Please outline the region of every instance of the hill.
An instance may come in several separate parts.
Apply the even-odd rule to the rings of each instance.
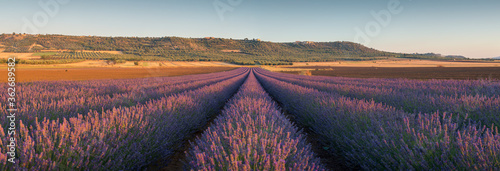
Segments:
[[[63,53],[45,58],[56,59],[87,59],[86,55],[99,59],[122,58],[125,60],[158,60],[181,61],[222,61],[240,64],[288,64],[292,62],[321,62],[345,60],[368,60],[385,59],[391,57],[434,59],[447,59],[438,56],[414,54],[401,54],[381,51],[363,46],[363,45],[351,42],[302,42],[280,43],[261,41],[258,39],[247,39],[239,40],[208,37],[204,38],[157,37],[145,37],[141,38],[137,37],[108,37],[86,36],[46,35],[12,34],[2,34],[0,37],[0,43],[5,46],[5,52],[32,52],[55,51],[68,50]],[[121,51],[124,55],[103,55],[87,54],[83,51],[104,51]]]
[[[468,59],[464,56],[458,55],[449,55],[444,57],[459,59]]]

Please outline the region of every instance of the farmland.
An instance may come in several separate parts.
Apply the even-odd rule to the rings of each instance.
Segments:
[[[500,79],[500,67],[424,67],[411,67],[407,68],[397,67],[300,67],[299,71],[282,71],[285,73],[296,74],[300,74],[304,71],[309,71],[311,75],[320,76],[346,77],[365,78],[396,78],[419,79],[460,79],[464,80],[473,79]]]
[[[295,62],[322,62],[345,61],[368,61],[392,58],[399,58],[450,60],[454,58],[444,57],[434,54],[410,54],[386,52],[370,48],[357,43],[344,41],[330,42],[297,42],[277,43],[255,39],[243,39],[211,38],[151,37],[111,37],[89,36],[45,35],[15,34],[1,34],[0,41],[5,53],[58,52],[50,56],[50,61],[38,60],[36,64],[51,63],[70,63],[85,59],[100,60],[116,59],[126,61],[214,61],[245,65],[290,65]]]
[[[386,78],[353,78],[295,75],[268,71],[260,68],[215,69],[211,73],[192,75],[168,77],[140,78],[87,80],[83,81],[38,81],[28,80],[18,83],[19,133],[15,135],[18,145],[16,164],[7,163],[7,131],[3,128],[10,122],[5,118],[0,119],[0,169],[45,170],[122,170],[163,168],[169,170],[332,170],[340,168],[346,169],[381,170],[494,170],[500,168],[500,136],[498,132],[500,105],[500,83],[497,79],[483,80],[417,80]],[[6,108],[7,94],[0,94],[1,107]],[[182,73],[194,68],[187,67]],[[120,71],[114,68],[114,74]],[[335,163],[329,160],[336,158]]]
[[[0,28],[0,114],[0,171],[253,171],[373,171],[500,171],[500,25],[498,21],[500,1],[368,1],[255,1],[233,0],[189,1],[88,1],[47,0],[43,1],[5,1]]]
[[[115,67],[91,67],[93,68],[85,67],[62,66],[60,67],[50,67],[20,68],[17,72],[17,81],[20,82],[41,81],[84,80],[109,79],[119,79],[142,78],[156,77],[175,76],[209,73],[232,70],[236,67],[222,66],[202,66],[180,67],[145,68],[141,67],[125,67],[121,68]],[[0,82],[7,82],[7,77],[0,78]],[[2,70],[0,74],[7,75],[7,70]]]
[[[446,61],[424,60],[392,59],[390,60],[364,61],[356,62],[309,62],[295,63],[291,66],[267,66],[263,68],[273,71],[294,74],[321,76],[346,77],[365,78],[395,78],[418,79],[426,80],[427,79],[459,79],[463,80],[476,79],[500,79],[500,63],[497,61],[482,62],[460,61]]]

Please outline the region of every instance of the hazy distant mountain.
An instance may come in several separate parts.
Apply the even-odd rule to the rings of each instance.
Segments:
[[[285,64],[293,62],[319,62],[345,60],[367,60],[386,59],[392,57],[419,59],[446,59],[439,55],[431,53],[427,54],[407,54],[387,52],[378,50],[356,43],[343,41],[331,42],[323,42],[301,41],[283,43],[264,41],[257,39],[234,39],[207,37],[203,38],[159,37],[110,37],[88,36],[44,35],[14,34],[0,34],[0,42],[4,47],[6,52],[40,52],[46,50],[70,50],[65,54],[68,56],[76,56],[75,52],[86,50],[95,50],[120,51],[132,58],[139,60],[164,60],[187,61],[222,61],[240,64]],[[89,54],[83,54],[79,56],[89,56]]]
[[[491,59],[500,59],[500,55],[499,57],[494,57]]]
[[[462,59],[466,59],[466,57],[465,56],[457,55],[449,55],[444,57],[451,58]]]

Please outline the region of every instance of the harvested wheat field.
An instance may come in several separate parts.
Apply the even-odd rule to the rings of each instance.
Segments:
[[[41,57],[39,56],[33,56],[34,53],[16,53],[4,52],[5,49],[1,49],[0,47],[0,59],[5,59],[15,56],[17,60],[18,59],[38,59]]]
[[[123,52],[119,51],[100,51],[84,50],[80,50],[77,52],[86,52],[101,53],[117,54],[123,54]],[[41,50],[41,52],[70,52],[70,50]]]
[[[36,68],[54,68],[54,67],[58,68],[62,67],[66,68],[67,67],[71,68],[75,67],[79,68],[86,67],[98,67],[119,68],[134,68],[143,67],[147,68],[166,67],[240,67],[240,66],[223,62],[181,62],[159,61],[139,61],[137,66],[133,61],[127,61],[123,63],[113,64],[109,64],[104,60],[87,60],[85,61],[65,64],[47,65],[23,65],[19,67]]]
[[[40,52],[36,53],[21,53],[3,52],[6,50],[2,48],[0,48],[0,59],[5,59],[11,57],[16,57],[16,59],[21,59],[25,60],[34,59],[40,59],[41,55],[48,54],[55,54],[61,52],[69,52],[69,50],[40,50]],[[100,53],[119,54],[124,54],[120,51],[94,51],[84,50],[80,52],[89,52]]]

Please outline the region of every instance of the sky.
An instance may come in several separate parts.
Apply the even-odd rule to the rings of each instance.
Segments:
[[[343,41],[357,42],[372,48],[392,52],[415,53],[439,53],[445,55],[462,55],[472,58],[496,57],[500,55],[500,1],[496,0],[475,1],[471,0],[273,0],[146,0],[139,1],[124,0],[0,0],[0,33],[24,33],[111,36],[126,36],[155,37],[174,36],[190,38],[215,37],[240,39],[247,38],[258,38],[264,41],[281,42],[310,41],[324,42]]]

